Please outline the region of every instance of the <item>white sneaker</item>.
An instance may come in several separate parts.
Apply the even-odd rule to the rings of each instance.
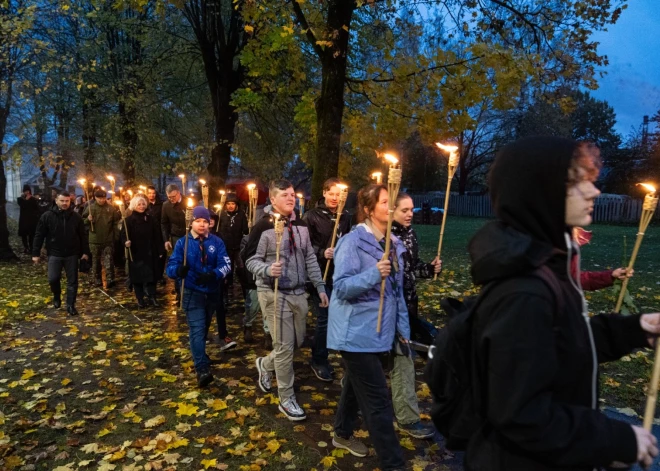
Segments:
[[[262,365],[263,357],[258,357],[256,360],[256,365],[258,372],[258,384],[261,390],[265,393],[270,393],[272,389],[272,382],[271,375]]]
[[[279,409],[282,413],[286,415],[289,420],[294,421],[300,421],[306,419],[306,415],[303,409],[298,405],[294,396],[291,397],[280,402]]]

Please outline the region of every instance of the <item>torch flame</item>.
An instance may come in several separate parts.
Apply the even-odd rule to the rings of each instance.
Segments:
[[[179,174],[178,176],[180,179],[184,179],[185,178],[185,174]]]
[[[303,198],[303,194],[302,193],[298,193],[295,195],[299,198]]]
[[[114,177],[111,175],[107,175],[106,178],[110,181],[114,181]]]
[[[654,187],[653,185],[646,183],[639,183],[639,185],[643,187],[651,193],[655,193],[656,191],[655,185]]]
[[[373,172],[371,175],[372,178],[376,178],[380,176],[382,176],[382,172]]]
[[[454,145],[446,145],[439,142],[436,142],[436,146],[445,151],[450,152],[450,153],[455,152],[458,150],[458,146]]]
[[[105,187],[101,186],[100,189],[104,191],[106,191]]]
[[[86,181],[86,179],[79,179],[78,181],[81,185],[85,185]]]
[[[203,179],[199,179],[199,183],[202,185],[206,185],[206,181]]]
[[[122,206],[124,204],[123,201],[119,200],[116,200],[115,203],[116,204],[119,206]]]
[[[252,183],[251,183],[247,185],[247,188],[250,190],[252,190],[256,188],[256,184]]]
[[[127,189],[127,193],[130,194],[128,195],[132,197],[133,195],[133,191],[129,189],[128,191]]]
[[[219,193],[220,195],[224,195],[226,194],[225,190],[220,190]]]
[[[395,155],[390,153],[386,153],[382,155],[387,161],[394,165],[398,164],[399,161]]]
[[[348,188],[348,186],[344,184],[337,184],[336,186],[341,190],[343,191],[344,190]]]
[[[281,215],[277,213],[273,213],[273,217],[275,218],[275,221],[278,221],[281,216]]]
[[[187,206],[188,208],[192,208],[193,207],[193,203],[192,198],[188,198],[187,201]]]
[[[214,204],[214,208],[219,209],[221,208],[221,205],[220,204],[216,204],[215,206]]]

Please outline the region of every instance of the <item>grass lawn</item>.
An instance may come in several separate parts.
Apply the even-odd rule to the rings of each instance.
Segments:
[[[255,357],[266,354],[261,343],[245,346],[239,333],[242,308],[237,290],[227,318],[230,334],[238,338],[239,348],[224,354],[211,345],[208,349],[219,377],[212,388],[197,390],[188,345],[185,317],[177,312],[170,285],[160,289],[163,308],[137,311],[133,298],[121,285],[108,292],[114,299],[82,280],[78,306],[82,316],[73,319],[52,308],[44,263],[34,268],[27,256],[21,255],[20,263],[0,264],[0,469],[47,470],[123,470],[226,469],[244,471],[322,469],[375,469],[378,463],[373,455],[361,460],[332,449],[332,425],[340,391],[339,381],[320,383],[306,366],[311,352],[305,346],[295,357],[297,396],[309,415],[306,422],[290,424],[276,409],[277,395],[263,395],[256,387]],[[440,280],[420,282],[421,313],[441,327],[446,321],[438,302],[445,296],[461,297],[476,292],[470,281],[466,244],[485,219],[450,218],[447,223],[443,257],[445,268]],[[651,361],[644,351],[603,368],[602,389],[605,405],[641,411]],[[659,263],[657,227],[651,227],[645,239],[630,288],[636,304],[646,312],[657,310],[660,304],[657,288],[660,278],[653,270]],[[603,269],[621,264],[623,234],[628,235],[629,252],[636,232],[635,227],[595,226],[593,243],[584,250],[586,269]],[[439,436],[430,442],[401,437],[401,443],[414,470],[460,470],[460,458],[444,450]],[[430,260],[436,251],[439,226],[417,226],[423,258]],[[610,310],[615,302],[611,289],[589,296],[594,313]],[[430,408],[429,391],[418,376],[418,396],[424,419]],[[339,356],[330,357],[339,379],[342,374]],[[357,434],[368,442],[368,433],[363,429]],[[19,241],[12,236],[12,242],[18,254]]]

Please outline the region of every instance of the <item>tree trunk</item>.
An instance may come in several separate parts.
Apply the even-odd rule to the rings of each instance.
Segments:
[[[13,260],[17,259],[9,243],[9,234],[6,205],[7,203],[6,197],[7,181],[3,157],[3,146],[6,130],[6,126],[10,111],[12,92],[12,83],[11,76],[6,85],[7,87],[7,93],[5,103],[0,103],[0,260]]]
[[[135,112],[127,108],[125,104],[119,103],[119,109],[120,119],[122,130],[122,147],[120,153],[120,157],[122,164],[122,171],[124,178],[126,187],[131,187],[135,181],[135,158],[138,140],[137,134],[135,131]]]
[[[228,174],[231,157],[231,147],[235,139],[235,127],[238,117],[234,107],[227,102],[215,116],[215,145],[211,154],[211,160],[207,166],[207,170],[209,174],[209,186],[211,191],[224,187]]]
[[[94,160],[94,154],[96,142],[96,124],[92,115],[92,107],[88,104],[83,96],[82,112],[83,124],[82,134],[83,146],[84,175],[88,177],[92,175],[92,164]]]
[[[344,96],[350,26],[356,3],[352,0],[333,0],[328,6],[327,29],[331,36],[336,35],[332,47],[326,47],[321,55],[322,75],[321,94],[316,104],[317,120],[317,142],[316,151],[313,162],[312,193],[311,197],[313,202],[322,196],[323,182],[328,178],[337,176],[338,172],[341,143],[342,123],[344,104]]]

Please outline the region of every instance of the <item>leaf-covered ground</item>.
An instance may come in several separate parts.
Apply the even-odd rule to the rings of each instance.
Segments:
[[[189,351],[185,318],[176,308],[170,285],[159,288],[163,308],[137,311],[133,298],[121,285],[105,293],[82,282],[78,305],[81,317],[68,318],[62,310],[52,309],[44,264],[34,267],[26,255],[16,264],[0,264],[0,469],[73,470],[274,469],[375,469],[378,463],[373,455],[361,460],[332,449],[332,424],[340,391],[339,380],[325,384],[316,379],[307,365],[311,351],[304,346],[295,358],[297,396],[309,415],[306,421],[296,424],[287,421],[276,409],[276,396],[262,394],[256,386],[255,357],[265,354],[261,335],[253,345],[243,344],[239,328],[242,313],[237,289],[228,319],[229,332],[240,344],[235,350],[221,354],[213,344],[207,348],[215,362],[216,383],[206,391],[197,389]],[[420,284],[421,312],[438,326],[446,320],[439,310],[439,300],[446,296],[460,297],[476,292],[470,281],[466,242],[485,220],[449,218],[444,246],[444,272],[439,282],[425,281]],[[605,367],[602,385],[606,404],[641,411],[651,358],[643,352]],[[645,311],[657,310],[660,275],[653,271],[660,259],[655,249],[658,239],[652,226],[646,237],[630,288],[637,304]],[[621,264],[623,234],[628,234],[629,252],[636,230],[630,227],[595,226],[593,243],[585,249],[585,268],[601,269]],[[444,451],[440,437],[427,441],[400,437],[411,469],[460,470],[460,457]],[[423,256],[429,260],[436,251],[438,226],[418,227]],[[615,303],[610,290],[591,294],[593,312],[607,311]],[[428,413],[430,405],[427,389],[418,375],[418,395],[423,413]],[[340,359],[331,357],[339,379],[342,375]],[[368,443],[367,431],[356,433]]]

